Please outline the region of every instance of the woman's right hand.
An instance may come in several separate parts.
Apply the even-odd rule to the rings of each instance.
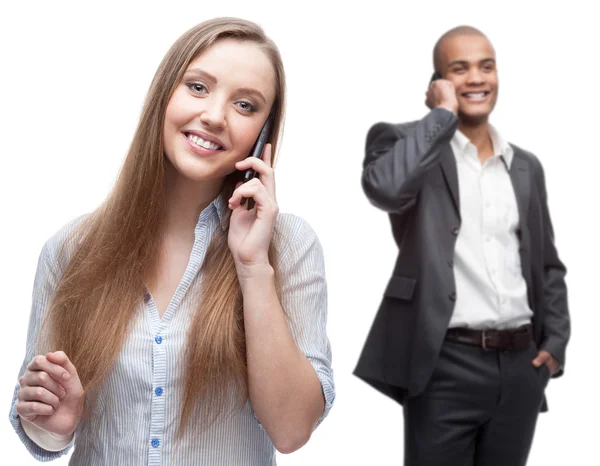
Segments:
[[[63,436],[72,434],[78,426],[83,410],[84,395],[82,386],[76,369],[64,352],[58,351],[44,355],[36,355],[29,364],[26,371],[19,381],[21,387],[18,393],[18,401],[16,409],[20,417],[46,431]]]

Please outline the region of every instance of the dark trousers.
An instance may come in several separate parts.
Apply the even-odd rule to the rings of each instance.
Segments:
[[[446,341],[443,346],[438,364],[430,381],[424,392],[417,397],[405,399],[404,408],[405,452],[405,466],[518,466],[526,464],[544,391],[549,379],[549,372],[546,366],[537,369],[531,364],[537,352],[533,341],[529,349],[505,351],[489,350],[460,343]]]

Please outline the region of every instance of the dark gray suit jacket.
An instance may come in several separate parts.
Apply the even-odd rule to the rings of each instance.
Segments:
[[[456,297],[453,261],[456,240],[461,226],[457,168],[450,142],[458,125],[458,118],[448,110],[435,108],[421,121],[396,125],[378,122],[368,132],[362,182],[364,191],[373,204],[388,213],[399,252],[393,272],[354,373],[359,377],[382,392],[400,402],[423,391],[433,372],[452,315]],[[510,175],[518,203],[520,221],[519,232],[522,272],[527,284],[529,306],[533,311],[534,339],[539,348],[548,350],[564,367],[566,346],[570,335],[570,325],[565,280],[566,269],[559,259],[554,243],[552,226],[548,210],[544,174],[541,164],[534,155],[512,145],[514,152]]]

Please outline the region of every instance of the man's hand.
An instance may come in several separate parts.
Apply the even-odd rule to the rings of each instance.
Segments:
[[[539,351],[537,356],[533,359],[532,364],[536,367],[541,367],[544,363],[548,368],[549,372],[551,376],[555,374],[560,368],[560,362],[552,356],[549,352],[545,350]]]
[[[439,79],[438,80],[432,81],[426,93],[426,104],[431,110],[435,107],[443,107],[451,111],[456,115],[458,111],[458,102],[454,85],[449,80]]]

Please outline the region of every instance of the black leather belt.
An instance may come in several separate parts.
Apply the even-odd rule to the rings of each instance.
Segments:
[[[526,325],[516,329],[498,330],[491,329],[485,330],[477,330],[465,328],[454,328],[448,329],[446,336],[446,340],[483,347],[483,349],[510,350],[525,349],[529,348],[533,339],[533,330],[531,325]]]

